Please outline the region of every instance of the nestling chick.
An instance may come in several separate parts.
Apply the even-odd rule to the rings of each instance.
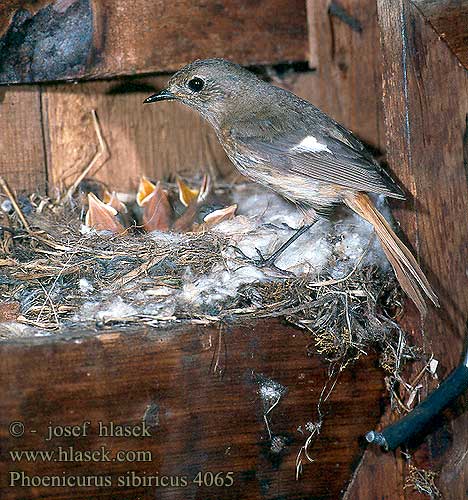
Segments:
[[[93,193],[88,193],[88,210],[85,219],[85,225],[89,227],[93,228],[97,231],[108,231],[113,233],[124,234],[125,229],[117,218],[118,213],[116,209],[110,205],[105,203],[97,198]]]

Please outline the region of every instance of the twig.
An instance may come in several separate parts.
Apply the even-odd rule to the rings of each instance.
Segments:
[[[213,374],[218,374],[219,372],[222,376],[224,370],[221,366],[220,368],[221,361],[220,363],[221,355],[221,350],[223,343],[223,324],[221,323],[218,328],[218,345],[215,353],[213,353],[213,356],[216,356],[213,367],[213,359],[211,364]]]
[[[63,199],[67,198],[71,198],[81,182],[89,173],[95,166],[100,159],[101,161],[99,168],[110,158],[110,154],[108,146],[102,134],[97,114],[95,109],[92,109],[91,112],[93,120],[95,130],[98,140],[99,144],[99,148],[95,154],[93,158],[89,164],[81,173],[70,187],[65,194],[59,201],[63,201]]]
[[[52,300],[51,295],[52,289],[54,285],[52,287],[50,291],[48,293],[46,290],[40,281],[39,280],[39,285],[42,289],[45,295],[46,300],[43,304],[41,308],[38,316],[36,322],[40,322],[43,311],[46,306],[46,304],[47,300],[50,304],[52,312],[54,316],[57,328],[59,327],[59,320],[55,307],[55,305]]]
[[[111,286],[111,290],[118,290],[140,276],[148,271],[151,267],[155,266],[164,260],[164,256],[158,256],[145,262],[138,267],[129,272],[114,282]]]
[[[305,442],[301,447],[296,457],[296,480],[298,480],[302,473],[303,467],[302,462],[302,455],[304,454],[307,459],[311,464],[315,460],[310,456],[309,451],[313,438],[320,433],[323,422],[323,414],[321,408],[322,404],[328,400],[332,393],[337,383],[339,376],[345,367],[342,363],[337,374],[334,365],[331,369],[329,378],[322,388],[317,405],[318,419],[316,423],[309,422],[306,425],[306,430],[310,433]],[[329,389],[328,388],[328,383],[334,376],[334,379]],[[324,393],[328,390],[326,395]]]
[[[416,467],[410,464],[409,467],[409,475],[406,479],[404,489],[411,488],[415,491],[427,495],[432,499],[441,497],[441,493],[435,484],[436,473],[431,471],[416,468]]]
[[[22,223],[24,227],[27,232],[31,232],[30,226],[16,201],[16,199],[13,193],[9,187],[5,179],[0,176],[0,185],[5,193],[9,199],[14,209]]]
[[[272,435],[269,424],[268,417],[269,413],[277,406],[282,397],[281,393],[277,398],[277,399],[268,409],[263,415],[266,427],[269,435],[269,439],[271,440],[272,439]]]
[[[369,443],[375,443],[381,446],[386,450],[394,450],[402,444],[410,441],[427,429],[432,419],[447,407],[468,388],[468,352],[465,352],[463,359],[459,366],[442,382],[438,388],[434,391],[421,403],[412,411],[400,420],[386,428],[381,432],[371,431],[366,434],[366,438]]]
[[[69,263],[73,259],[75,252],[69,256],[69,257],[65,265],[61,268],[59,272],[55,278],[49,290],[50,291],[46,291],[41,282],[39,280],[39,284],[43,290],[45,294],[46,298],[50,303],[56,320],[57,326],[59,326],[59,322],[58,317],[56,313],[54,305],[51,298],[52,291],[60,278],[65,271]],[[40,321],[43,311],[45,307],[45,301],[42,307],[37,318],[37,321]]]

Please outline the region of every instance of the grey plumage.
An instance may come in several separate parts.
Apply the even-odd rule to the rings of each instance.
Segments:
[[[166,90],[148,98],[145,102],[175,99],[195,109],[212,124],[222,145],[230,159],[243,174],[269,187],[307,211],[325,215],[337,204],[345,204],[373,225],[401,285],[423,314],[427,313],[423,293],[437,306],[437,297],[413,256],[378,212],[367,194],[379,194],[400,199],[404,198],[403,192],[354,135],[315,106],[291,93],[261,80],[240,66],[221,59],[208,59],[194,62],[181,69],[170,80]]]
[[[361,142],[349,131],[313,105],[290,92],[263,81],[240,66],[221,59],[212,59],[192,63],[175,74],[170,81],[168,88],[179,87],[181,82],[198,75],[205,80],[207,98],[200,97],[200,103],[194,102],[193,96],[182,97],[182,101],[197,109],[212,123],[229,157],[247,175],[244,166],[253,154],[256,160],[278,170],[281,174],[290,172],[304,176],[318,182],[333,182],[341,186],[402,199],[405,194],[372,157]],[[325,144],[330,151],[317,152],[293,150],[307,136],[315,137],[318,143]],[[240,102],[236,99],[236,95],[243,95]]]

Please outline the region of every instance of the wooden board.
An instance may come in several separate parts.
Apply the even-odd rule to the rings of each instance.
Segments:
[[[40,92],[37,86],[0,89],[0,120],[1,124],[0,131],[0,175],[4,177],[14,190],[28,193],[34,191],[45,194],[46,188],[46,169],[41,116],[41,107]]]
[[[289,61],[303,61],[307,59],[307,32],[305,0],[261,0],[246,3],[240,0],[214,2],[181,0],[167,1],[135,0],[129,3],[125,0],[43,0],[39,2],[30,1],[6,0],[0,12],[0,78],[0,83],[34,82],[84,78],[91,78],[175,70],[195,59],[211,57],[224,57],[245,64],[256,64]]]
[[[343,372],[330,398],[322,407],[324,422],[319,438],[309,450],[315,463],[304,462],[303,477],[296,481],[296,457],[309,434],[304,427],[317,419],[316,405],[323,386],[328,379],[326,363],[309,354],[310,337],[306,333],[275,321],[264,321],[254,325],[222,328],[180,327],[169,330],[109,331],[87,336],[73,335],[0,343],[0,377],[4,389],[0,404],[0,444],[2,451],[0,466],[0,496],[5,500],[94,498],[187,499],[298,499],[309,498],[336,499],[349,480],[363,448],[362,436],[379,419],[383,377],[372,356],[361,359],[356,366]],[[114,484],[130,470],[139,475],[183,476],[189,479],[187,487],[104,487],[100,488],[22,487],[8,487],[6,483],[10,471],[22,471],[27,475],[110,475]],[[115,453],[119,450],[151,452],[152,462],[124,461],[98,462],[12,461],[10,451],[57,450],[58,446],[84,451],[105,447]],[[137,425],[145,420],[150,427],[151,438],[98,437],[98,422]],[[234,472],[232,487],[200,487],[190,481],[200,473]],[[90,422],[86,436],[47,438],[48,426],[81,425],[85,420]],[[11,436],[21,430],[21,425],[9,427],[12,421],[24,422],[25,434],[16,438]],[[266,412],[274,443],[270,438],[265,422]],[[261,399],[264,393],[271,399]]]
[[[438,34],[447,44],[466,69],[468,69],[468,0],[411,0],[415,6],[429,22]]]
[[[384,103],[388,142],[388,156],[390,164],[408,190],[410,195],[397,212],[403,230],[416,252],[430,280],[436,286],[442,306],[440,310],[432,309],[425,323],[421,327],[415,310],[407,314],[406,323],[420,343],[431,349],[439,363],[439,375],[445,377],[459,361],[465,335],[464,328],[468,312],[468,279],[466,273],[466,263],[468,259],[468,227],[459,221],[465,220],[468,209],[468,188],[465,169],[466,161],[466,115],[468,108],[468,76],[448,47],[409,0],[378,0],[383,48]],[[462,400],[449,417],[438,424],[437,429],[418,450],[411,450],[413,465],[441,473],[436,483],[445,498],[464,499],[468,488],[468,462],[466,452],[468,444],[468,414],[463,414],[467,404]],[[357,475],[349,490],[348,498],[380,498],[384,490],[387,499],[420,498],[410,489],[402,490],[408,467],[400,454],[383,456],[378,450],[365,454]],[[423,387],[433,389],[435,382],[426,380]],[[396,489],[395,477],[400,478]]]
[[[309,0],[307,4],[310,41],[310,63],[316,67],[316,76],[313,86],[311,100],[324,111],[351,130],[362,139],[378,150],[385,150],[385,141],[381,97],[381,76],[379,30],[376,14],[376,2],[372,0],[345,0],[338,2],[330,0]]]
[[[46,123],[49,176],[52,186],[70,185],[91,160],[99,147],[91,114],[92,109],[96,110],[104,137],[108,145],[111,156],[99,171],[93,170],[90,175],[108,184],[111,189],[123,192],[135,190],[142,174],[154,179],[173,180],[176,175],[190,175],[207,171],[214,177],[227,177],[233,170],[212,130],[196,113],[177,103],[160,103],[153,105],[143,105],[143,99],[165,85],[167,77],[154,77],[123,82],[92,82],[75,85],[65,84],[45,87],[43,94],[43,106]]]

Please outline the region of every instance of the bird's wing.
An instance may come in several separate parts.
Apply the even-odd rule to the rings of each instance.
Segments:
[[[320,112],[328,121],[316,121],[313,125],[294,120],[294,124],[299,126],[293,130],[289,130],[276,120],[256,120],[236,124],[235,130],[231,128],[231,136],[244,154],[253,154],[273,168],[305,176],[316,181],[328,182],[359,191],[382,194],[391,197],[403,199],[404,195],[400,188],[372,157],[361,142],[350,132],[327,116]]]

